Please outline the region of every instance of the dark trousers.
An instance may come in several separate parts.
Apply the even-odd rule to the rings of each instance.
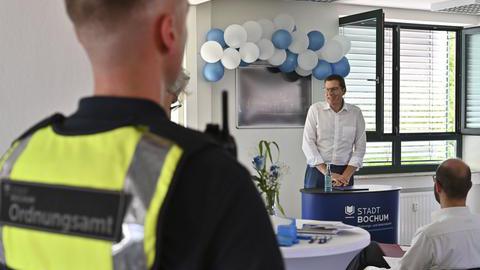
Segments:
[[[383,257],[385,255],[376,242],[372,241],[369,245],[362,250],[350,263],[346,269],[347,270],[362,270],[368,266],[373,266],[381,268],[385,268],[390,269],[390,267]]]
[[[313,167],[311,167],[307,165],[304,182],[304,188],[318,188],[323,189],[324,187],[324,176],[317,168]],[[343,173],[347,167],[347,165],[337,166],[339,165],[330,165],[331,172],[334,173],[339,174],[343,174]],[[349,184],[348,186],[352,186],[354,183],[354,178],[353,175],[350,179]]]

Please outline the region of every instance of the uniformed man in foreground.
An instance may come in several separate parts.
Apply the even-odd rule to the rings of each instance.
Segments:
[[[82,99],[76,112],[68,117],[56,114],[39,123],[19,137],[0,161],[1,195],[0,262],[4,267],[19,269],[283,269],[283,263],[268,216],[247,170],[202,134],[179,126],[169,121],[170,106],[178,94],[173,87],[180,74],[186,36],[186,18],[189,3],[185,0],[65,0],[66,8],[80,42],[85,49],[91,63],[94,77],[94,96]]]

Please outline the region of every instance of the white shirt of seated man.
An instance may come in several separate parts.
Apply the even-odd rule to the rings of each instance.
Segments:
[[[480,216],[471,213],[465,203],[468,192],[471,187],[471,173],[469,168],[462,160],[452,159],[442,163],[437,170],[434,188],[435,196],[442,208],[432,214],[432,223],[420,228],[416,233],[412,241],[411,247],[400,261],[399,270],[416,269],[468,269],[480,267]]]

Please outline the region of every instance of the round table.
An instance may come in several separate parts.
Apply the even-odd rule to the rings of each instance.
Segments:
[[[328,270],[346,269],[351,260],[365,247],[370,244],[370,236],[368,232],[361,228],[352,226],[352,229],[341,231],[326,243],[322,244],[315,243],[311,244],[306,240],[300,240],[300,243],[290,247],[281,247],[281,251],[285,262],[285,266],[287,270],[303,270],[312,269],[319,270],[323,269]],[[301,228],[304,223],[313,224],[337,224],[341,222],[334,222],[307,220],[303,220],[297,219],[297,228]]]

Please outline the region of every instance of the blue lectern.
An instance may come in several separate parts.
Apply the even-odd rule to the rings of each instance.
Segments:
[[[402,188],[382,185],[355,185],[351,189],[343,190],[334,190],[331,192],[325,192],[321,189],[302,189],[302,218],[307,219],[333,221],[340,221],[346,224],[360,227],[366,230],[370,233],[372,240],[384,243],[397,243],[399,203],[399,193]]]

